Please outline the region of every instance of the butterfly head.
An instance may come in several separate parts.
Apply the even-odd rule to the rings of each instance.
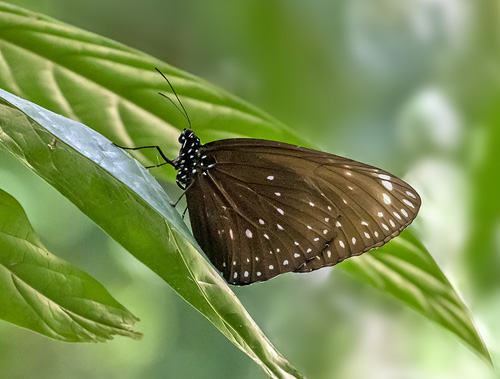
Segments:
[[[194,132],[190,129],[185,128],[181,133],[178,139],[179,143],[183,145],[187,144],[191,144],[194,142],[200,142],[199,138],[196,136]]]

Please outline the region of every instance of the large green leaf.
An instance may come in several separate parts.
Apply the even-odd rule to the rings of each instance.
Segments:
[[[139,339],[140,334],[133,332],[131,328],[137,319],[111,296],[102,285],[90,276],[51,254],[44,248],[30,224],[20,204],[11,196],[0,188],[0,318],[59,340],[75,342],[104,341],[117,334]]]
[[[159,90],[168,94],[169,88],[152,68],[158,67],[168,75],[188,110],[195,129],[204,142],[220,138],[239,136],[266,138],[307,145],[273,118],[204,81],[170,66],[147,55],[104,38],[55,21],[49,18],[0,3],[0,85],[19,95],[42,105],[49,109],[85,123],[117,143],[132,146],[159,144],[169,156],[174,157],[178,150],[177,138],[180,130],[188,124],[176,110],[156,94]],[[394,265],[382,260],[375,261],[363,256],[348,263],[351,267],[362,265],[357,271],[358,275],[384,292],[393,294],[412,307],[416,291],[425,296],[428,286],[424,279],[414,281],[412,286],[402,285],[400,289],[386,287],[385,280],[397,276],[406,279],[411,278],[415,263],[411,259],[404,265]],[[488,355],[463,303],[456,312],[449,309],[435,297],[434,307],[443,307],[443,317],[436,317],[434,312],[422,307],[418,309],[423,315],[450,329],[469,345],[489,360]],[[450,327],[450,322],[444,322],[445,317],[452,321],[457,317],[467,321],[467,329]],[[417,256],[424,261],[434,261],[425,249],[419,247]],[[156,162],[154,155],[146,156],[136,153],[142,163],[149,164]],[[155,170],[154,175],[167,178],[174,170]],[[450,296],[457,297],[453,288],[447,281],[444,286]],[[422,270],[430,277],[435,277],[436,273],[429,265]],[[408,235],[402,235],[396,240],[407,241]],[[371,280],[375,275],[387,279],[375,281]],[[392,242],[382,252],[393,247]],[[435,266],[441,276],[441,271]]]
[[[398,298],[417,311],[454,333],[471,348],[491,364],[491,359],[488,351],[474,325],[467,308],[429,253],[410,231],[406,230],[397,238],[370,254],[365,254],[362,259],[345,261],[341,266],[362,281],[370,284],[377,288]]]
[[[206,82],[138,51],[96,35],[61,23],[44,16],[23,10],[0,2],[0,87],[55,112],[88,125],[113,141],[125,145],[137,145],[160,144],[167,155],[174,156],[179,148],[177,141],[179,130],[189,126],[182,115],[165,99],[157,95],[159,91],[167,94],[171,92],[169,86],[153,68],[158,68],[167,75],[188,110],[194,129],[203,141],[230,136],[243,136],[285,140],[292,143],[302,142],[281,124],[263,112]],[[166,175],[170,171],[158,170],[154,175]],[[137,152],[140,157],[145,152]]]
[[[164,280],[188,302],[212,322],[227,338],[259,364],[273,378],[302,377],[279,353],[267,339],[220,276],[203,257],[199,248],[180,216],[171,205],[171,201],[158,183],[139,163],[98,133],[77,122],[52,113],[38,106],[0,90],[0,128],[0,143],[76,205],[111,236]]]

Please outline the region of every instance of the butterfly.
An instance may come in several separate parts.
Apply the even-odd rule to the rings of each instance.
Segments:
[[[402,232],[416,217],[421,204],[420,196],[409,184],[386,171],[366,164],[324,152],[281,142],[247,138],[225,139],[202,144],[191,128],[182,130],[179,139],[181,145],[179,156],[172,160],[168,159],[158,146],[146,146],[126,149],[156,148],[165,162],[148,168],[169,164],[177,171],[176,182],[184,190],[191,226],[195,238],[214,266],[220,271],[227,282],[234,285],[244,285],[267,280],[286,272],[307,272],[334,265],[350,257],[359,255],[384,244]]]

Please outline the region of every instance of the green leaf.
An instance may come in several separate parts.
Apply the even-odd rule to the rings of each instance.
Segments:
[[[311,145],[298,138],[283,125],[265,113],[200,79],[172,67],[145,54],[104,38],[61,23],[44,16],[0,3],[0,85],[25,98],[38,103],[49,109],[85,123],[117,143],[129,146],[138,146],[158,144],[169,157],[176,157],[178,150],[178,130],[187,126],[186,120],[166,101],[157,95],[158,91],[170,95],[169,87],[152,68],[158,67],[168,76],[189,112],[194,129],[204,142],[227,137],[253,137],[277,140],[306,146]],[[359,265],[366,268],[357,270],[359,274],[383,291],[396,295],[396,291],[386,290],[384,281],[372,281],[373,277],[385,277],[390,270],[396,276],[409,277],[414,268],[414,262],[394,267],[390,262],[372,260],[367,254],[347,263],[352,267]],[[466,333],[457,334],[471,346],[478,348],[478,352],[489,359],[474,327]],[[445,318],[453,319],[453,311],[445,308],[441,318],[436,318],[431,310],[424,310],[422,314],[446,327]],[[155,154],[134,153],[145,165],[157,163]],[[403,296],[400,289],[398,298],[413,307],[412,290]],[[154,170],[155,176],[172,179],[173,170]],[[464,305],[460,301],[460,318],[472,323]],[[427,285],[424,281],[415,281],[415,287],[424,294]],[[424,249],[420,249],[421,259],[433,261]],[[446,283],[447,291],[456,295],[451,284]],[[424,270],[429,276],[435,276],[433,271],[426,272],[432,266],[426,266]],[[408,237],[403,235],[395,239],[402,242]],[[181,226],[185,237],[188,232]],[[134,175],[135,171],[130,171],[128,175]],[[81,208],[87,213],[93,211]],[[54,178],[55,182],[62,179]]]
[[[404,302],[418,312],[452,332],[474,351],[490,363],[492,362],[488,351],[474,325],[467,308],[429,253],[413,234],[410,230],[406,230],[397,238],[378,249],[355,260],[349,260],[342,263],[342,267],[362,281],[370,284],[381,291],[392,295]]]
[[[285,127],[267,114],[214,86],[145,54],[110,40],[33,13],[0,2],[0,87],[55,112],[88,125],[111,140],[124,146],[158,144],[168,156],[176,155],[179,147],[177,141],[179,131],[188,126],[186,119],[165,99],[157,95],[159,91],[174,98],[168,85],[153,68],[157,67],[168,77],[189,113],[194,128],[201,139],[205,141],[230,136],[264,138],[288,141],[292,143],[300,141]],[[154,154],[148,155],[149,161],[143,157],[149,152],[134,152],[145,166],[156,162]],[[167,170],[157,170],[154,175],[167,177],[173,173]]]
[[[0,188],[0,318],[58,340],[76,342],[96,342],[111,339],[116,334],[140,339],[140,334],[131,330],[132,326],[138,319],[113,298],[102,285],[90,276],[51,254],[44,248],[30,224],[20,204],[11,196]]]
[[[199,248],[180,216],[171,205],[171,201],[157,182],[141,165],[107,139],[81,124],[50,112],[0,89],[0,115],[0,143],[76,205],[111,236],[164,280],[188,302],[206,317],[233,343],[252,358],[273,378],[302,377],[276,350],[257,326],[221,277],[203,257]]]

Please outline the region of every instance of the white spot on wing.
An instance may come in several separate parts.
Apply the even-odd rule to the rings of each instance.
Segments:
[[[235,280],[237,278],[238,274],[236,271],[233,276]]]
[[[281,193],[279,192],[275,192],[275,195],[279,197],[280,195],[281,197]]]
[[[371,237],[369,233],[365,232],[364,234],[366,238],[370,239]]]
[[[393,214],[397,219],[401,220],[401,217],[397,212],[393,212]]]
[[[253,234],[252,233],[249,229],[246,229],[245,233],[248,238],[252,238]]]
[[[283,230],[285,229],[281,226],[282,225],[277,224],[278,229]]]
[[[383,217],[383,213],[382,212],[378,212],[378,216],[381,217]]]
[[[340,239],[339,244],[342,248],[345,248],[345,245],[343,241],[341,240]]]
[[[244,277],[248,277],[249,276],[249,272],[247,271],[244,272]]]
[[[368,223],[366,221],[362,221],[361,224],[367,226],[368,226]]]
[[[354,237],[352,237],[352,242],[354,246],[356,243],[356,238]]]
[[[331,251],[329,250],[328,249],[327,254],[328,258],[332,257],[331,256]]]
[[[288,265],[289,261],[288,260],[284,260],[283,263],[283,265]]]
[[[315,205],[314,203],[310,202],[309,201],[309,205],[312,207],[316,206]]]
[[[392,219],[390,220],[389,221],[389,222],[393,228],[396,226]]]
[[[282,215],[284,215],[284,211],[280,208],[277,208],[277,211]]]
[[[269,240],[269,236],[266,234],[264,234],[264,237]]]
[[[384,223],[382,223],[382,227],[388,231],[389,231],[389,230],[388,226]]]
[[[256,275],[260,277],[261,276],[261,272],[259,270],[256,274],[258,274]]]
[[[295,259],[296,258],[300,257],[300,254],[296,253],[294,255]]]
[[[405,209],[401,209],[401,213],[406,217],[408,217],[408,214]]]
[[[377,239],[379,235],[379,234],[376,230],[374,233],[374,235]]]
[[[416,199],[416,197],[412,192],[408,191],[406,191],[406,194],[411,197],[415,199]]]
[[[342,226],[340,222],[338,221],[337,220],[336,225],[337,227],[341,227]]]
[[[383,186],[387,188],[388,190],[392,190],[393,188],[393,186],[391,182],[383,180],[382,182]]]
[[[309,248],[307,249],[307,253],[309,253],[313,251],[311,250],[313,249]]]
[[[391,204],[391,200],[389,196],[387,194],[383,193],[383,198],[385,203],[387,204]]]
[[[378,177],[385,180],[389,180],[392,178],[388,175],[382,174],[379,174]]]
[[[268,176],[267,179],[270,180],[274,180],[274,176]]]
[[[299,246],[299,243],[296,241],[293,243],[297,246]]]
[[[414,206],[409,200],[405,199],[403,199],[403,201],[404,203],[412,208],[414,208]]]
[[[269,269],[272,270],[274,269],[274,266],[273,265],[269,265]]]
[[[264,220],[260,219],[259,218],[259,222],[262,226],[263,225],[265,224]]]
[[[230,237],[232,240],[234,239],[233,232],[231,228],[229,231]]]
[[[319,241],[319,238],[317,237],[315,238],[314,239],[315,242]]]

